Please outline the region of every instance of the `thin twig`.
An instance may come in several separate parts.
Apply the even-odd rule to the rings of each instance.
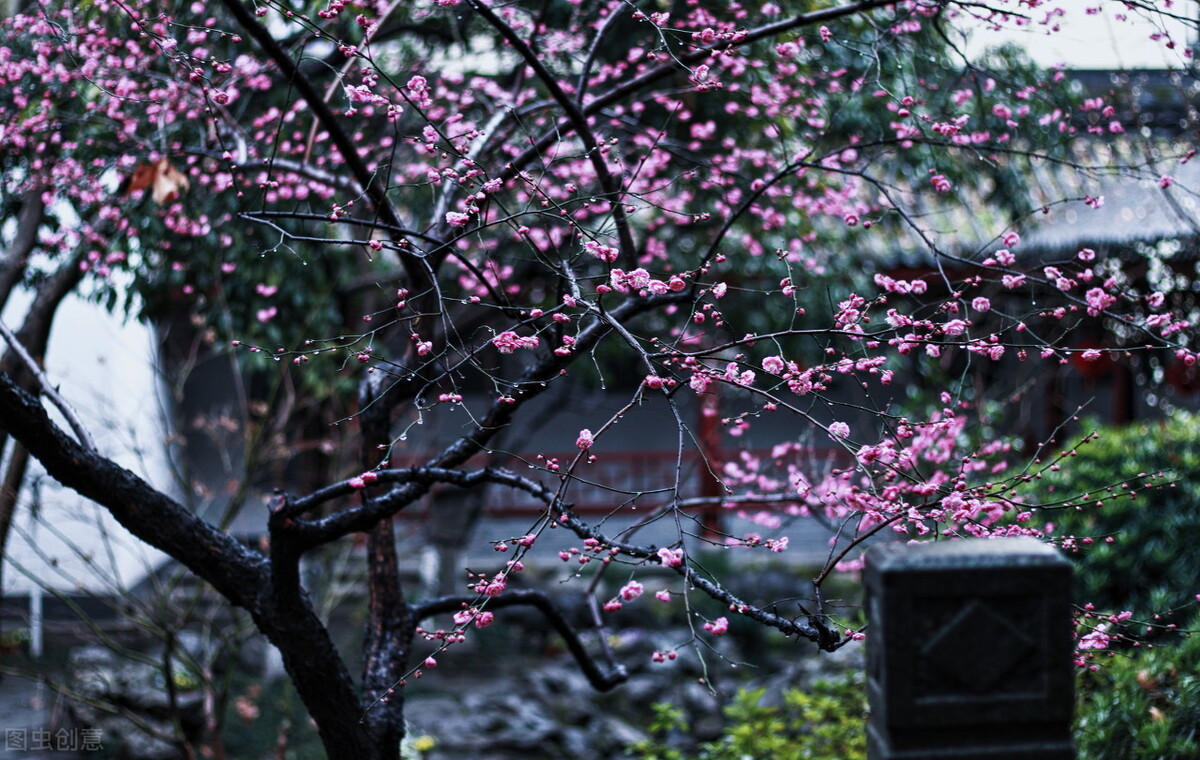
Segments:
[[[50,382],[40,367],[4,322],[0,320],[0,334],[25,365],[38,383],[42,392],[64,416],[82,446],[89,451],[96,452],[96,447],[94,441],[69,403],[59,394],[57,390]]]

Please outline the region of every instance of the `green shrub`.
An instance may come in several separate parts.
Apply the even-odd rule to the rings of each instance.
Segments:
[[[669,705],[656,705],[654,719],[649,728],[656,738],[633,747],[629,756],[642,760],[789,760],[815,759],[866,760],[866,694],[861,673],[853,673],[833,681],[819,681],[807,690],[786,690],[780,706],[763,705],[765,689],[740,690],[724,712],[729,722],[722,738],[701,744],[693,751],[685,752],[669,745],[662,737],[673,732],[687,733],[688,727],[679,708]]]
[[[1200,538],[1200,416],[1179,412],[1168,419],[1119,427],[1104,427],[1085,422],[1084,431],[1098,431],[1098,437],[1075,450],[1036,480],[1035,498],[1045,503],[1066,502],[1068,507],[1043,509],[1042,519],[1055,525],[1055,537],[1075,536],[1076,600],[1108,611],[1131,610],[1136,618],[1183,625],[1172,613],[1191,606],[1200,590],[1200,564],[1194,560],[1191,549]],[[1152,636],[1155,646],[1123,646],[1109,657],[1099,656],[1097,671],[1081,671],[1078,682],[1075,736],[1081,760],[1195,760],[1200,754],[1200,637]],[[1200,615],[1191,620],[1192,631],[1200,625]],[[1144,628],[1132,632],[1147,636]]]
[[[1179,413],[1168,420],[1107,428],[1085,423],[1084,430],[1098,430],[1099,438],[1077,447],[1075,455],[1064,458],[1056,471],[1045,471],[1036,483],[1032,498],[1046,504],[1068,500],[1070,507],[1042,509],[1042,520],[1055,524],[1054,537],[1077,536],[1081,541],[1076,553],[1076,599],[1106,610],[1131,610],[1141,618],[1179,606],[1200,591],[1200,565],[1187,549],[1200,541],[1200,417]]]
[[[1200,633],[1172,640],[1168,645],[1136,647],[1098,659],[1098,670],[1080,670],[1077,681],[1075,736],[1079,760],[1195,760],[1200,757]],[[648,729],[656,738],[633,746],[627,756],[643,760],[866,760],[866,692],[861,672],[852,672],[834,681],[818,682],[806,691],[786,690],[781,706],[764,706],[764,689],[741,690],[726,709],[727,725],[721,738],[692,747],[667,739],[671,735],[686,737],[689,729],[680,707],[659,703]],[[1200,615],[1195,616],[1190,629],[1200,631]]]
[[[1161,646],[1131,649],[1099,661],[1099,670],[1082,672],[1078,681],[1076,736],[1080,760],[1193,760],[1200,757],[1200,634]],[[1191,627],[1200,626],[1200,616]]]

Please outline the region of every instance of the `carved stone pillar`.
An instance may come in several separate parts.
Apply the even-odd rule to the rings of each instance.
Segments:
[[[869,749],[870,760],[1075,760],[1071,729],[1073,706],[1071,566],[1056,550],[1031,537],[991,540],[968,540],[909,545],[891,544],[872,548],[867,555],[866,584],[870,628],[868,633]]]

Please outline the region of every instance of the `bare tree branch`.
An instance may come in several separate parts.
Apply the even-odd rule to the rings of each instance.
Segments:
[[[518,606],[531,606],[538,610],[562,637],[572,655],[592,686],[599,691],[608,691],[627,680],[630,674],[621,666],[604,670],[588,652],[578,633],[545,591],[530,589],[508,590],[495,597],[455,596],[431,599],[413,606],[412,613],[415,620],[420,620],[437,615],[457,612],[465,606],[476,605],[489,610],[495,610]]]
[[[260,593],[265,589],[266,570],[265,558],[244,546],[232,537],[216,529],[132,473],[71,439],[50,420],[45,410],[32,395],[18,388],[8,373],[0,373],[0,426],[21,442],[55,480],[106,508],[120,523],[141,540],[173,556],[210,583],[235,604],[253,610],[261,604]]]
[[[580,138],[609,204],[620,242],[620,250],[627,261],[635,261],[636,248],[621,195],[621,189],[609,170],[605,154],[600,148],[584,113],[564,91],[558,81],[548,70],[527,43],[505,22],[501,19],[481,0],[468,0],[471,6],[493,26],[518,52],[566,114],[575,132]]]
[[[0,334],[23,364],[25,369],[36,381],[42,394],[46,396],[64,416],[82,446],[89,452],[95,452],[96,448],[94,441],[69,402],[61,396],[46,376],[44,372],[9,328],[0,319]]]
[[[675,56],[670,60],[622,83],[589,101],[582,109],[583,116],[590,116],[646,87],[676,74],[711,57],[714,52],[733,47],[747,45],[763,39],[769,39],[793,30],[824,23],[840,18],[896,4],[896,0],[862,0],[862,1],[801,14],[785,20],[753,29],[735,41],[723,41]],[[545,131],[532,145],[511,161],[503,176],[507,179],[515,176],[531,161],[544,154],[547,149],[573,130],[575,121],[568,117],[560,121],[552,128]]]
[[[368,168],[359,155],[357,147],[345,130],[321,94],[293,60],[263,25],[259,23],[239,0],[222,0],[223,4],[247,33],[251,35],[267,55],[273,60],[290,84],[296,89],[330,136],[356,181],[365,191],[378,212],[389,227],[400,229],[405,227],[398,213],[387,196],[387,189],[382,177]]]

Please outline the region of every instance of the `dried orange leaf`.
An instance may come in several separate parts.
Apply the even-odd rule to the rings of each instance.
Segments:
[[[177,199],[181,193],[189,188],[189,180],[183,173],[173,167],[166,158],[162,158],[154,166],[155,170],[152,189],[152,199],[159,205],[164,205]]]
[[[130,194],[137,191],[144,190],[153,184],[156,171],[154,165],[143,163],[138,165],[129,179],[126,186],[126,192]]]

